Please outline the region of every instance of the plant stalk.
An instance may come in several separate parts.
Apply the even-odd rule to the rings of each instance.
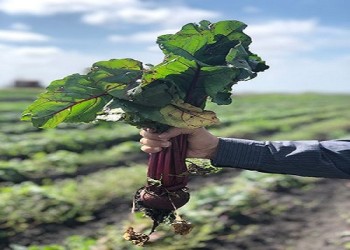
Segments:
[[[188,178],[187,167],[185,162],[188,143],[187,142],[187,135],[182,134],[173,138],[170,140],[172,144],[170,147],[165,148],[161,151],[150,155],[148,165],[148,171],[147,175],[150,180],[156,180],[161,182],[162,187],[169,191],[175,191],[180,189],[186,187],[188,182]],[[149,185],[153,185],[150,182]]]

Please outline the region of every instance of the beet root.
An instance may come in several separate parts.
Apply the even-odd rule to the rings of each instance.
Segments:
[[[156,189],[152,188],[152,190],[151,190],[147,187],[145,187],[140,193],[140,201],[141,199],[143,205],[146,207],[154,209],[167,210],[175,210],[181,207],[186,204],[189,200],[190,198],[190,194],[184,189],[180,189],[175,191],[169,192],[165,190],[166,189],[160,187]]]

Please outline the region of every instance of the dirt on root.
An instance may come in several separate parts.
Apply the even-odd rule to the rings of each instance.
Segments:
[[[246,250],[335,250],[350,249],[345,247],[350,241],[350,191],[350,180],[321,179],[310,190],[295,189],[285,190],[273,194],[273,200],[278,204],[289,204],[288,208],[279,214],[265,217],[245,226],[255,228],[252,232],[237,238],[231,239],[229,231],[209,242],[205,248],[197,248],[203,250]],[[75,223],[64,225],[47,225],[39,227],[12,238],[8,243],[23,245],[37,244],[38,245],[60,243],[69,236],[78,235],[93,236],[95,232],[107,225],[115,225],[125,219],[130,213],[131,206],[130,202],[116,199],[108,204],[95,215],[96,219],[86,223]],[[221,173],[207,177],[194,178],[191,182],[191,191],[201,186],[205,183],[223,183],[239,172],[232,170],[226,170]],[[232,225],[238,222],[232,221]],[[3,245],[2,249],[8,249]]]

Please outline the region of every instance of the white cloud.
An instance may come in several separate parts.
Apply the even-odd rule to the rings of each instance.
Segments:
[[[128,23],[145,24],[156,23],[167,19],[169,14],[169,10],[165,8],[159,8],[151,10],[152,9],[141,9],[136,6],[134,7],[127,7],[118,9],[99,11],[101,12],[93,12],[84,16],[83,17],[83,21],[90,24],[97,25],[119,21],[123,21]]]
[[[238,84],[235,89],[238,91],[279,92],[287,91],[296,92],[315,91],[326,92],[350,92],[350,84],[348,84],[347,68],[350,63],[349,45],[350,35],[350,30],[336,27],[326,27],[321,25],[315,20],[278,20],[269,22],[249,25],[245,32],[252,37],[251,51],[258,54],[265,60],[270,67],[267,71],[262,73],[255,79],[249,82]]]
[[[319,91],[350,92],[350,85],[348,81],[348,66],[350,62],[349,48],[350,30],[343,28],[322,26],[317,20],[312,19],[308,20],[280,20],[248,24],[246,31],[253,39],[251,51],[261,56],[272,67],[255,79],[246,83],[241,83],[236,86],[237,91],[281,92],[286,91]],[[115,50],[103,55],[91,55],[70,51],[66,51],[53,46],[11,46],[4,44],[0,46],[2,75],[0,73],[0,84],[8,84],[16,78],[38,79],[45,84],[69,74],[82,71],[96,61],[112,58],[134,58],[147,63],[158,64],[162,59],[163,55],[157,46],[148,42],[153,43],[158,35],[168,33],[173,33],[178,30],[167,30],[162,26],[156,31],[132,33],[124,36],[109,36],[110,41],[129,43],[129,46],[118,46]],[[145,44],[145,49],[139,49],[139,45],[134,46],[132,42],[141,42]]]
[[[210,18],[218,17],[219,13],[212,11],[193,8],[182,5],[167,4],[165,1],[160,8],[158,3],[147,2],[140,0],[56,0],[33,0],[29,1],[17,0],[0,0],[0,10],[10,14],[50,15],[61,13],[81,13],[82,21],[88,24],[95,25],[103,25],[111,23],[118,23],[122,22],[143,25],[160,23],[164,26],[176,26],[180,24],[197,21]]]
[[[38,58],[43,57],[52,56],[60,54],[62,51],[62,50],[56,47],[51,46],[37,47],[21,46],[23,47],[18,47],[17,49],[13,51],[13,55],[21,57],[32,58],[29,60],[33,60],[34,58]]]
[[[126,35],[112,35],[107,38],[109,41],[114,42],[120,42],[137,43],[141,43],[150,42],[154,43],[156,40],[158,36],[165,34],[172,34],[178,31],[178,29],[167,29],[165,30],[161,30],[146,32],[140,32],[132,34]]]
[[[254,24],[249,24],[245,31],[248,35],[252,37],[253,42],[251,46],[254,51],[260,51],[266,54],[273,56],[283,56],[294,53],[302,51],[306,51],[311,49],[311,44],[305,41],[306,36],[310,34],[316,29],[317,23],[315,20],[277,20],[264,23]]]
[[[335,48],[339,51],[345,48],[350,48],[349,39],[350,41],[350,30],[331,27],[327,27],[321,26],[314,18],[309,20],[279,20],[256,24],[251,24],[246,28],[245,32],[252,37],[253,42],[251,46],[254,50],[271,56],[272,57],[284,57],[288,55],[292,55],[298,53],[312,52],[318,50],[327,50]]]
[[[160,49],[158,45],[152,45],[147,47],[147,51],[154,52],[158,52],[159,54],[160,50]]]
[[[308,20],[279,20],[256,24],[251,24],[246,28],[245,32],[252,37],[253,42],[251,46],[253,52],[262,53],[270,57],[284,57],[298,53],[302,53],[311,52],[320,49],[326,49],[332,46],[343,47],[350,47],[349,41],[350,39],[350,30],[320,26],[316,20],[312,19]],[[146,32],[139,32],[122,35],[110,35],[107,39],[112,42],[121,43],[154,43],[159,35],[164,34],[172,34],[178,31],[180,29],[160,29]]]
[[[93,25],[102,25],[110,23],[118,23],[122,22],[126,23],[143,25],[154,24],[161,24],[162,26],[171,27],[177,26],[185,23],[192,22],[197,22],[203,19],[208,19],[217,17],[219,14],[215,12],[211,11],[196,9],[191,8],[183,6],[161,7],[152,8],[147,6],[131,6],[120,8],[115,9],[111,8],[103,10],[98,11],[94,11],[90,13],[85,14],[82,18],[83,22]]]
[[[50,37],[47,36],[42,34],[26,31],[16,30],[0,30],[0,43],[2,40],[2,42],[6,41],[7,42],[19,42],[23,43],[24,42],[45,42],[50,40]]]
[[[317,33],[317,36],[314,43],[317,48],[321,47],[325,48],[335,48],[337,49],[350,48],[350,29],[339,28],[335,27],[318,27],[318,28],[315,33]]]
[[[95,62],[101,60],[108,60],[112,58],[134,58],[145,63],[159,63],[162,59],[162,54],[150,51],[141,51],[135,50],[111,52],[107,54],[101,54],[97,55],[89,54],[85,54],[75,51],[71,51],[63,50],[57,47],[51,46],[12,46],[4,44],[0,44],[0,51],[1,57],[0,62],[2,74],[0,74],[0,87],[10,86],[15,79],[20,79],[39,80],[43,85],[47,85],[52,81],[56,79],[60,79],[68,75],[75,73],[84,73],[85,69],[89,67]]]
[[[257,6],[246,6],[243,8],[243,12],[250,14],[254,14],[262,12],[262,11],[261,9],[256,7]]]
[[[348,65],[350,65],[350,55],[334,57],[332,60],[306,58],[302,57],[288,57],[277,59],[270,58],[268,63],[271,67],[267,71],[260,73],[258,77],[248,82],[241,82],[234,86],[234,89],[237,93],[242,92],[299,92],[350,93],[350,85],[348,81]]]
[[[24,23],[18,22],[11,24],[11,28],[15,30],[23,30],[27,31],[31,29],[32,28],[28,25]]]
[[[29,1],[17,0],[0,0],[0,10],[1,10],[9,14],[19,14],[42,15],[50,15],[60,13],[85,12],[93,11],[102,8],[109,8],[114,5],[116,8],[121,7],[124,5],[132,5],[138,1],[136,0],[98,0],[100,1],[92,0],[33,0]]]
[[[9,86],[12,84],[15,79],[23,79],[38,80],[45,85],[54,80],[76,72],[82,72],[86,67],[91,65],[97,58],[90,55],[85,55],[72,51],[64,51],[56,47],[50,46],[36,47],[24,46],[12,46],[0,44],[0,52],[2,60],[0,61],[2,72],[6,72],[6,74],[0,74],[0,87]]]
[[[318,23],[316,20],[310,19],[312,20],[278,20],[266,22],[267,23],[253,24],[248,26],[247,30],[255,35],[274,35],[279,34],[277,35],[289,34],[287,35],[294,34],[306,34],[313,31],[316,27],[317,27]]]

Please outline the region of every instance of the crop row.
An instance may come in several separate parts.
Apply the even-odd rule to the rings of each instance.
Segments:
[[[223,123],[230,122],[235,123],[244,121],[264,119],[277,119],[294,116],[307,115],[323,112],[329,113],[343,110],[346,113],[349,100],[347,95],[320,95],[306,94],[304,95],[252,95],[234,96],[235,102],[233,106],[219,106],[209,103],[207,108],[215,111],[222,120]],[[17,103],[7,102],[3,102],[0,108],[0,122],[4,123],[7,121],[12,123],[15,122],[19,122],[20,118],[22,112],[29,103],[27,102]],[[8,112],[1,112],[3,110]]]
[[[193,230],[186,236],[175,235],[172,231],[170,225],[164,225],[160,226],[151,239],[150,247],[155,250],[161,249],[174,250],[183,250],[205,248],[207,243],[213,240],[217,242],[219,234],[221,241],[226,240],[233,241],[248,234],[254,234],[257,227],[249,227],[249,224],[259,223],[262,220],[266,220],[271,217],[277,216],[287,210],[294,204],[281,203],[277,204],[272,198],[275,190],[297,188],[308,188],[317,180],[310,178],[304,178],[289,176],[256,173],[256,172],[243,171],[240,175],[228,181],[226,185],[208,185],[196,191],[191,191],[191,198],[189,203],[178,211],[181,216],[194,225]],[[136,214],[134,218],[125,220],[122,227],[109,226],[96,233],[95,237],[72,236],[65,240],[61,245],[29,246],[24,250],[60,250],[69,249],[74,242],[79,243],[77,250],[92,249],[121,250],[135,250],[139,248],[126,241],[122,238],[123,232],[127,226],[132,226],[147,233],[150,229],[151,225],[151,220]],[[230,231],[230,235],[225,234]]]
[[[57,151],[58,150],[66,150],[76,152],[82,152],[91,149],[104,149],[125,141],[136,140],[139,138],[137,129],[123,124],[120,124],[112,129],[99,129],[99,128],[83,131],[76,129],[52,130],[44,130],[39,133],[35,132],[17,135],[16,136],[3,134],[0,134],[0,141],[4,142],[0,146],[0,159],[7,160],[14,158],[20,158],[22,159],[30,157],[38,152],[44,152],[48,153]]]
[[[50,223],[66,223],[70,221],[86,221],[91,220],[96,212],[112,200],[117,199],[131,200],[135,191],[145,183],[146,168],[143,164],[134,166],[103,170],[86,176],[80,176],[76,179],[67,179],[50,183],[47,179],[47,184],[43,185],[38,185],[32,182],[25,182],[10,186],[0,187],[0,228],[3,233],[0,237],[5,238],[28,229],[32,226]],[[240,177],[234,178],[234,187],[229,189],[225,186],[217,186],[210,189],[205,188],[197,194],[192,195],[191,202],[187,205],[186,216],[194,216],[199,213],[193,206],[198,206],[197,202],[205,205],[207,213],[212,213],[221,208],[217,203],[232,202],[236,208],[240,206],[238,197],[245,197],[243,206],[250,206],[250,202],[254,202],[255,199],[249,198],[249,202],[245,199],[254,193],[248,194],[251,190],[249,185],[256,182],[255,186],[259,186],[262,192],[267,189],[298,184],[300,180],[305,179],[287,176],[269,175],[251,172],[240,175]],[[231,197],[230,193],[227,191],[232,189],[235,194]]]
[[[307,115],[315,116],[321,113],[349,113],[348,109],[349,103],[349,96],[337,96],[337,99],[330,95],[323,96],[323,95],[310,96],[310,99],[304,100],[303,95],[280,95],[269,101],[269,95],[253,95],[251,96],[238,96],[235,104],[231,106],[226,106],[219,109],[215,106],[211,105],[207,108],[215,110],[223,123],[229,122],[234,123],[246,122],[260,120],[275,120],[284,119],[290,117],[297,117]],[[275,102],[272,100],[278,98]]]
[[[0,102],[16,102],[25,100],[28,101],[33,101],[38,94],[44,91],[44,89],[34,88],[10,88],[6,89],[1,89],[0,96]]]
[[[269,111],[259,110],[255,112],[258,113],[254,115],[252,111],[248,109],[240,114],[230,114],[222,115],[221,123],[213,127],[223,127],[243,123],[247,124],[257,122],[262,122],[264,121],[273,123],[274,122],[278,122],[284,120],[288,120],[299,119],[303,117],[312,117],[335,116],[339,116],[350,113],[346,107],[332,106],[334,107],[323,108],[325,109],[317,108],[304,108],[297,107],[293,109],[291,107],[288,111],[279,112],[279,110]],[[220,110],[221,112],[225,110]]]
[[[335,118],[308,124],[304,126],[298,127],[297,129],[289,131],[288,134],[281,132],[275,134],[269,137],[270,140],[324,140],[345,139],[350,139],[350,124],[349,122],[350,118],[349,114],[345,115],[336,117]]]
[[[215,134],[222,136],[230,136],[242,138],[257,139],[261,139],[265,140],[270,139],[283,140],[320,139],[336,139],[345,135],[349,132],[349,126],[350,112],[341,114],[331,113],[320,113],[316,115],[307,115],[276,120],[264,120],[266,119],[243,122],[235,125],[233,124],[226,126],[213,127],[211,131]]]
[[[77,126],[69,125],[64,125],[61,129],[29,132],[24,134],[10,134],[0,133],[0,139],[3,143],[0,147],[0,159],[23,158],[27,158],[39,151],[52,152],[59,150],[68,150],[81,153],[84,149],[103,148],[109,147],[119,142],[127,140],[138,140],[137,129],[126,124],[107,124],[105,129],[100,126],[94,126],[89,124]],[[300,134],[299,138],[294,135],[289,138],[298,139],[325,139],[322,132],[322,125],[316,124],[331,124],[334,131],[329,137],[334,139],[348,134],[349,130],[346,122],[350,117],[350,112],[344,107],[335,109],[326,108],[308,113],[308,112],[298,115],[291,115],[272,119],[263,117],[236,122],[237,116],[226,117],[224,122],[220,125],[211,127],[211,130],[219,136],[234,136],[244,138],[278,138],[279,135],[287,132],[293,134]],[[23,129],[26,129],[27,123],[23,123]],[[303,136],[303,134],[309,134],[309,136]]]
[[[145,183],[146,169],[145,165],[136,165],[131,167],[123,167],[115,169],[109,169],[105,170],[75,179],[67,179],[50,184],[40,185],[30,182],[24,182],[20,184],[4,187],[0,187],[0,233],[0,239],[5,238],[28,229],[32,226],[48,223],[65,223],[71,221],[85,221],[93,219],[93,214],[113,199],[125,199],[131,201],[134,192]]]
[[[12,123],[13,124],[19,122],[20,122],[20,117],[21,117],[20,113],[15,112],[11,111],[7,111],[9,112],[1,112],[0,115],[0,124],[8,123]]]
[[[4,123],[0,125],[0,134],[15,135],[34,132],[38,132],[41,130],[37,128],[28,123]]]
[[[2,102],[0,96],[0,179],[12,182],[23,182],[16,184],[3,182],[0,188],[0,240],[40,225],[54,223],[58,224],[79,221],[90,221],[102,207],[114,200],[123,199],[131,203],[132,196],[136,189],[145,182],[145,166],[128,166],[112,167],[139,152],[138,137],[138,129],[119,123],[81,124],[77,125],[65,124],[54,130],[42,130],[34,128],[28,123],[15,121],[28,102]],[[223,123],[209,129],[217,135],[267,140],[296,139],[332,139],[350,136],[350,126],[349,96],[315,95],[260,95],[238,96],[235,104],[230,107],[207,106],[207,108],[216,111]],[[192,246],[200,247],[224,230],[228,230],[239,233],[241,229],[230,224],[239,215],[252,216],[249,211],[258,211],[262,213],[276,213],[278,206],[268,199],[270,191],[281,186],[288,188],[306,184],[307,180],[287,176],[267,175],[247,171],[227,185],[204,187],[195,192],[191,192],[191,202],[180,211],[197,226],[188,238],[177,238],[171,234],[156,234],[165,244],[172,245],[178,249],[191,249]],[[78,237],[66,240],[68,245],[80,240],[81,246],[76,250],[83,250],[83,244],[99,245],[101,240],[106,240],[104,245],[116,249],[131,249],[130,244],[121,239],[122,230],[115,230],[114,226],[101,237],[87,238]],[[60,175],[67,177],[77,176],[73,179],[51,180]],[[83,174],[84,169],[94,169],[96,165],[98,172],[90,171],[88,176]],[[59,248],[46,248],[51,250],[70,249],[70,247],[56,246]],[[26,180],[40,180],[41,185]],[[160,244],[158,249],[169,249]],[[8,98],[4,95],[4,100],[13,101]],[[34,247],[30,250],[43,249]],[[112,168],[104,169],[104,165]]]
[[[8,102],[4,102],[0,101],[0,115],[3,115],[1,114],[11,112],[16,114],[19,118],[21,114],[25,109],[31,102],[25,101]],[[3,118],[2,120],[4,120]]]
[[[126,162],[129,162],[141,156],[146,156],[140,154],[139,143],[128,141],[119,144],[107,149],[86,151],[79,153],[63,150],[59,150],[48,154],[44,152],[36,152],[31,158],[22,160],[16,158],[5,161],[0,161],[0,182],[3,181],[17,183],[28,180],[37,181],[41,181],[48,178],[52,179],[83,174],[88,173],[95,172],[101,169],[118,166]]]

